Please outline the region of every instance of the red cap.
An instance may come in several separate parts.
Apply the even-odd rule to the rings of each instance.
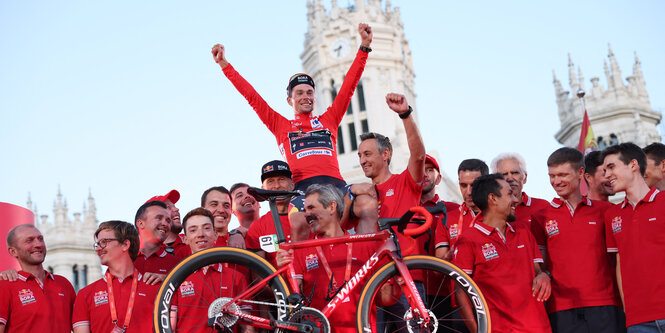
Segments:
[[[437,162],[433,157],[428,154],[426,154],[426,163],[431,163],[434,167],[436,170],[440,172],[439,166]]]
[[[147,202],[156,201],[160,201],[164,202],[167,198],[168,199],[174,204],[178,201],[180,197],[180,193],[176,190],[174,189],[169,192],[165,195],[161,196],[155,196],[146,201],[147,204]]]

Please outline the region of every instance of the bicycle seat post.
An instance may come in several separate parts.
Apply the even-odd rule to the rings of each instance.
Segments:
[[[270,197],[268,200],[271,214],[275,227],[277,234],[278,240],[278,244],[281,244],[286,242],[286,240],[282,225],[280,219],[279,213],[277,209],[276,198],[277,197]]]

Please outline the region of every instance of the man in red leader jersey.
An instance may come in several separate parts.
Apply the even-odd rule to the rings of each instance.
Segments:
[[[643,177],[646,167],[646,157],[643,151],[633,143],[622,143],[608,148],[602,152],[605,174],[615,192],[625,192],[627,198],[621,203],[610,207],[605,215],[608,252],[616,252],[617,272],[617,281],[623,298],[628,332],[665,332],[665,280],[661,278],[665,273],[665,194],[654,187],[649,188]]]
[[[472,199],[482,213],[477,216],[471,228],[463,233],[455,247],[453,257],[453,263],[470,275],[482,291],[488,303],[492,329],[494,333],[513,332],[535,333],[540,332],[552,332],[543,303],[549,298],[551,288],[549,275],[541,271],[540,265],[543,261],[535,241],[530,231],[523,225],[509,223],[515,219],[513,204],[517,202],[508,183],[498,174],[490,174],[476,179],[473,184]],[[469,318],[470,313],[468,297],[457,297],[464,318]],[[477,330],[474,320],[468,320],[467,325],[471,333]]]
[[[170,214],[165,203],[161,201],[148,201],[139,208],[135,216],[135,225],[140,236],[141,246],[138,255],[134,261],[134,265],[144,277],[145,281],[150,284],[163,281],[167,273],[180,262],[182,258],[173,253],[167,252],[164,242],[170,230]]]
[[[155,196],[145,202],[154,201],[161,201],[165,203],[170,214],[171,220],[171,225],[170,230],[164,242],[166,246],[166,250],[168,253],[175,254],[183,258],[190,254],[187,245],[183,241],[183,235],[180,233],[183,228],[180,217],[179,209],[174,204],[178,202],[180,195],[176,189],[170,191],[165,195]]]
[[[246,288],[246,275],[228,267],[224,267],[220,264],[214,264],[203,268],[188,276],[177,291],[172,302],[172,325],[175,331],[194,333],[214,332],[214,329],[204,324],[208,322],[208,309],[211,303],[221,297],[233,298]],[[213,224],[214,215],[204,208],[196,208],[186,214],[183,220],[186,242],[194,253],[213,247],[216,241],[217,237]]]
[[[67,333],[71,331],[70,321],[75,297],[75,292],[70,282],[65,278],[59,275],[54,275],[45,270],[42,265],[46,255],[46,247],[43,236],[37,228],[29,224],[24,224],[12,228],[7,235],[7,246],[9,254],[16,258],[21,268],[17,273],[19,277],[13,281],[6,280],[0,281],[0,332],[42,332]]]
[[[528,196],[523,190],[524,185],[526,184],[527,178],[526,161],[519,153],[501,153],[491,161],[491,169],[493,173],[498,173],[502,174],[504,178],[510,185],[518,201],[515,208],[516,219],[515,223],[522,223],[529,224],[532,216],[536,213],[548,207],[549,203],[545,200]]]
[[[229,233],[228,226],[230,222],[232,214],[232,203],[230,193],[224,186],[216,186],[208,189],[202,194],[201,201],[201,207],[211,212],[214,217],[214,227],[218,237],[214,246],[228,246],[229,238]]]
[[[287,89],[287,102],[294,109],[295,120],[288,120],[272,109],[243,77],[239,75],[226,59],[224,46],[217,44],[212,49],[213,58],[220,66],[227,77],[240,93],[246,98],[261,120],[275,136],[281,153],[293,170],[293,179],[296,189],[304,192],[311,183],[331,183],[341,189],[346,185],[339,171],[336,144],[339,125],[347,109],[365,66],[373,36],[371,26],[362,23],[357,26],[362,44],[331,107],[323,114],[319,116],[312,114],[315,107],[314,81],[308,74],[297,74],[291,77]]]
[[[580,185],[584,172],[584,155],[575,148],[564,147],[552,152],[547,161],[550,182],[558,197],[550,201],[550,206],[532,216],[531,229],[543,255],[545,266],[552,276],[552,294],[547,304],[551,325],[554,332],[625,332],[619,308],[619,297],[613,276],[614,268],[606,252],[604,213],[611,204],[607,202],[592,200],[581,194]]]
[[[134,226],[129,223],[121,221],[108,221],[100,224],[95,234],[95,248],[102,265],[107,265],[108,269],[102,278],[80,290],[76,298],[72,320],[73,333],[99,332],[126,333],[139,333],[152,332],[153,306],[159,286],[146,284],[142,279],[142,275],[134,266],[133,262],[139,251],[139,236]]]

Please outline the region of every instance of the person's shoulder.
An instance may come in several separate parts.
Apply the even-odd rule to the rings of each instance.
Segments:
[[[67,287],[71,287],[73,291],[73,286],[70,281],[63,276],[54,274],[53,277],[54,281],[59,285]]]
[[[444,201],[443,201],[445,205],[447,213],[455,210],[459,210],[459,207],[460,205],[454,202]]]
[[[87,286],[83,288],[78,291],[77,297],[82,297],[86,295],[102,289],[106,290],[106,283],[104,279],[103,278],[93,282]]]

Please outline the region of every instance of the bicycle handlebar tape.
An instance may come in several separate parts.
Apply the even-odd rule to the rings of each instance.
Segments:
[[[410,229],[405,229],[403,233],[405,236],[409,236],[423,233],[430,228],[433,218],[429,211],[423,207],[417,206],[409,208],[409,211],[423,215],[425,218],[425,223],[419,227]]]

